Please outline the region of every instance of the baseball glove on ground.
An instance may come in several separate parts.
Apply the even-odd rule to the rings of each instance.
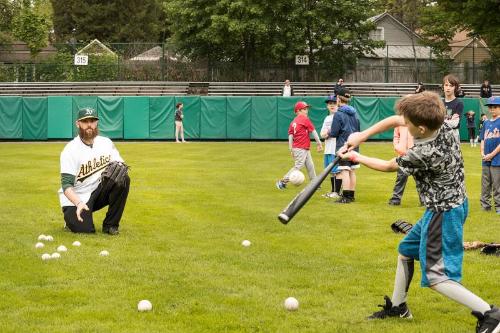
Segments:
[[[405,220],[400,219],[391,224],[391,229],[396,233],[401,233],[406,234],[412,229],[413,225]]]
[[[111,161],[101,175],[101,179],[102,189],[105,191],[109,191],[114,186],[124,187],[126,186],[128,171],[129,167],[124,163],[115,161]]]
[[[489,243],[491,244],[487,244],[481,249],[481,253],[484,254],[489,255],[493,255],[500,256],[500,244],[499,244]]]

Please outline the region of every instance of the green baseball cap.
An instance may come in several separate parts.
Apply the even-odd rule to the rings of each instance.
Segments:
[[[89,107],[85,108],[83,108],[78,111],[78,115],[77,120],[79,121],[84,119],[93,118],[98,120],[99,119],[97,113],[98,112],[94,109]]]

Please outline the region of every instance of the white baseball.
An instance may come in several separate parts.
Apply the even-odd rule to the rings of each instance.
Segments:
[[[249,247],[251,244],[252,243],[248,240],[243,240],[241,244],[241,245],[245,247]]]
[[[35,244],[35,248],[43,248],[44,247],[44,243],[40,242],[38,242]]]
[[[46,241],[48,241],[52,242],[54,239],[51,235],[46,235],[45,238]]]
[[[38,240],[46,240],[46,235],[42,234],[41,233],[38,237]]]
[[[57,247],[57,251],[60,252],[66,252],[67,250],[67,248],[63,245],[61,245]]]
[[[82,246],[81,245],[81,243],[79,241],[75,241],[71,244],[76,247]]]
[[[101,256],[108,256],[109,254],[110,253],[106,250],[102,250],[99,254]]]
[[[52,253],[51,258],[54,259],[58,259],[62,256],[57,252],[53,252],[55,253]]]
[[[45,261],[45,260],[49,260],[51,259],[51,255],[47,253],[44,253],[41,257],[41,259]]]
[[[141,300],[138,304],[137,308],[139,309],[137,310],[141,312],[148,311],[152,310],[152,303],[150,301],[146,300]]]
[[[294,311],[298,310],[299,304],[298,300],[296,298],[292,297],[289,297],[285,300],[284,305],[285,309],[289,311]]]

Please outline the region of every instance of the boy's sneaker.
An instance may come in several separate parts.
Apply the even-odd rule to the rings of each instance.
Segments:
[[[385,305],[379,305],[379,307],[382,307],[382,310],[374,313],[366,319],[370,320],[375,319],[384,319],[388,317],[397,317],[405,319],[412,319],[413,317],[406,303],[403,303],[398,306],[393,306],[391,301],[388,296],[383,296],[386,303]]]
[[[286,189],[286,183],[282,182],[284,181],[279,180],[276,182],[276,186],[279,190],[283,190]]]
[[[342,196],[341,195],[339,199],[335,201],[335,203],[344,204],[348,204],[353,202],[354,200],[353,198]]]
[[[500,309],[492,305],[490,310],[483,314],[473,311],[472,313],[478,320],[476,328],[477,333],[500,333]]]
[[[323,195],[323,197],[327,198],[336,199],[340,198],[340,195],[336,192],[328,192]]]

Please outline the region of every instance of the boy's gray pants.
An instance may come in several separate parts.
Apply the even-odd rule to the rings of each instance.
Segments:
[[[295,164],[286,174],[283,178],[287,182],[289,181],[289,177],[290,173],[294,170],[299,170],[303,168],[301,167],[306,167],[309,179],[311,180],[316,177],[315,169],[314,164],[310,150],[306,149],[298,148],[292,148],[292,152]]]
[[[495,205],[495,209],[500,212],[500,166],[482,166],[481,188],[481,192],[480,201],[482,208],[487,209],[491,209],[491,199],[493,195],[493,201]]]

